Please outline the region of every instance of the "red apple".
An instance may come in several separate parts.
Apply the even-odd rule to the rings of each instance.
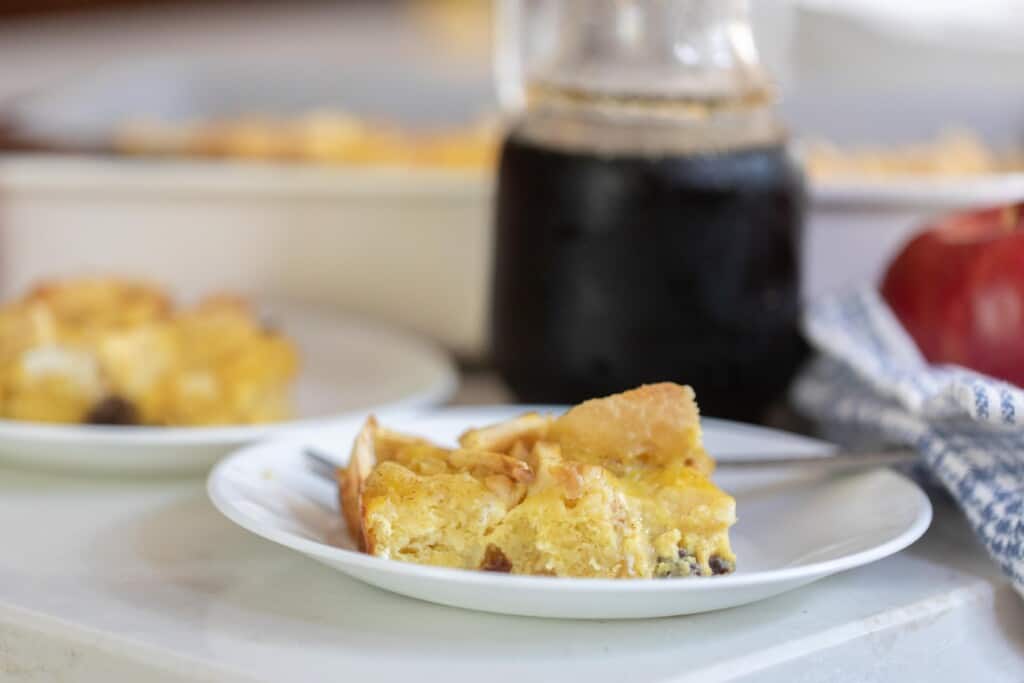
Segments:
[[[908,243],[889,266],[881,286],[882,295],[930,362],[958,364],[1024,387],[1024,206],[1023,202],[1012,206],[953,215],[929,225]]]

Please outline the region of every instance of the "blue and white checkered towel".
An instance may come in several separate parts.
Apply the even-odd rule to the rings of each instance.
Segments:
[[[816,419],[872,432],[889,440],[910,445],[922,453],[925,465],[956,499],[993,558],[1012,579],[1018,591],[1024,595],[1024,389],[959,367],[929,365],[888,307],[873,290],[862,290],[825,299],[811,306],[805,320],[805,332],[820,356],[794,385],[793,398],[798,409]]]

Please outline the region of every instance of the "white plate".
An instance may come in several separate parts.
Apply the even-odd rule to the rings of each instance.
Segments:
[[[438,405],[451,396],[457,383],[454,367],[446,355],[421,340],[363,320],[284,305],[267,307],[267,319],[294,340],[299,348],[302,367],[294,388],[297,419],[291,421],[261,425],[210,427],[127,427],[84,425],[59,425],[0,420],[0,459],[34,466],[130,473],[189,473],[208,470],[218,459],[241,446],[294,429],[310,428],[371,410],[383,413],[398,412]]]
[[[346,453],[359,425],[354,423],[244,448],[218,465],[208,479],[208,492],[215,506],[227,517],[253,533],[297,551],[371,585],[432,602],[483,611],[530,616],[602,619],[654,617],[702,612],[736,606],[767,598],[844,570],[874,561],[903,549],[922,535],[931,521],[931,505],[922,491],[908,479],[889,470],[876,470],[843,477],[824,478],[799,472],[731,473],[723,469],[715,479],[737,498],[739,521],[731,535],[740,567],[734,575],[701,579],[657,580],[617,580],[528,577],[430,567],[376,558],[355,551],[338,511],[334,484],[309,472],[301,452],[304,445],[339,454]],[[730,453],[765,452],[811,453],[828,447],[825,443],[776,431],[709,419],[704,420],[706,446],[723,461]],[[450,443],[464,428],[504,419],[524,411],[524,407],[456,408],[386,421],[388,426]]]

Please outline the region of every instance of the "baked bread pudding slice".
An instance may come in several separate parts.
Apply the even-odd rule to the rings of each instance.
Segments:
[[[537,474],[524,500],[507,514],[487,538],[489,564],[481,568],[524,574],[613,578],[651,576],[652,568],[640,505],[629,497],[615,476],[602,467],[563,459],[560,445],[538,441],[530,455],[531,466]]]
[[[266,327],[243,300],[228,296],[212,296],[189,308],[177,308],[164,291],[149,284],[113,278],[84,278],[44,283],[20,299],[0,307],[0,417],[27,421],[162,426],[192,426],[259,423],[285,419],[290,415],[290,388],[298,369],[298,351],[286,337]]]
[[[733,572],[736,564],[727,533],[736,520],[735,501],[709,480],[715,464],[702,445],[698,411],[691,388],[663,382],[582,404],[558,418],[529,414],[508,422],[466,431],[458,448],[448,449],[419,438],[383,429],[371,416],[356,439],[348,467],[339,471],[340,500],[347,524],[365,552],[380,557],[432,565],[536,575],[575,577],[634,578],[709,576]]]
[[[505,454],[469,449],[443,449],[424,440],[399,434],[382,428],[370,417],[355,440],[349,466],[342,474],[340,492],[341,504],[347,523],[364,551],[382,557],[444,566],[475,569],[483,563],[487,537],[510,510],[522,501],[533,474],[527,463]]]

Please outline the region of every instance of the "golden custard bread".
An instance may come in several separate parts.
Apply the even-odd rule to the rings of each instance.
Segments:
[[[547,576],[622,578],[709,576],[733,572],[736,564],[727,533],[736,520],[734,499],[717,488],[709,477],[715,465],[702,446],[698,412],[691,388],[664,382],[583,403],[557,418],[528,413],[512,421],[465,431],[454,449],[384,429],[371,416],[354,442],[348,467],[339,471],[340,503],[348,526],[365,552],[379,557],[431,565]]]
[[[145,283],[113,278],[83,278],[42,284],[23,297],[0,308],[0,417],[41,422],[164,425],[244,424],[284,419],[290,413],[288,392],[297,370],[297,353],[290,340],[264,327],[242,299],[212,296],[191,309],[176,309],[163,290]]]

